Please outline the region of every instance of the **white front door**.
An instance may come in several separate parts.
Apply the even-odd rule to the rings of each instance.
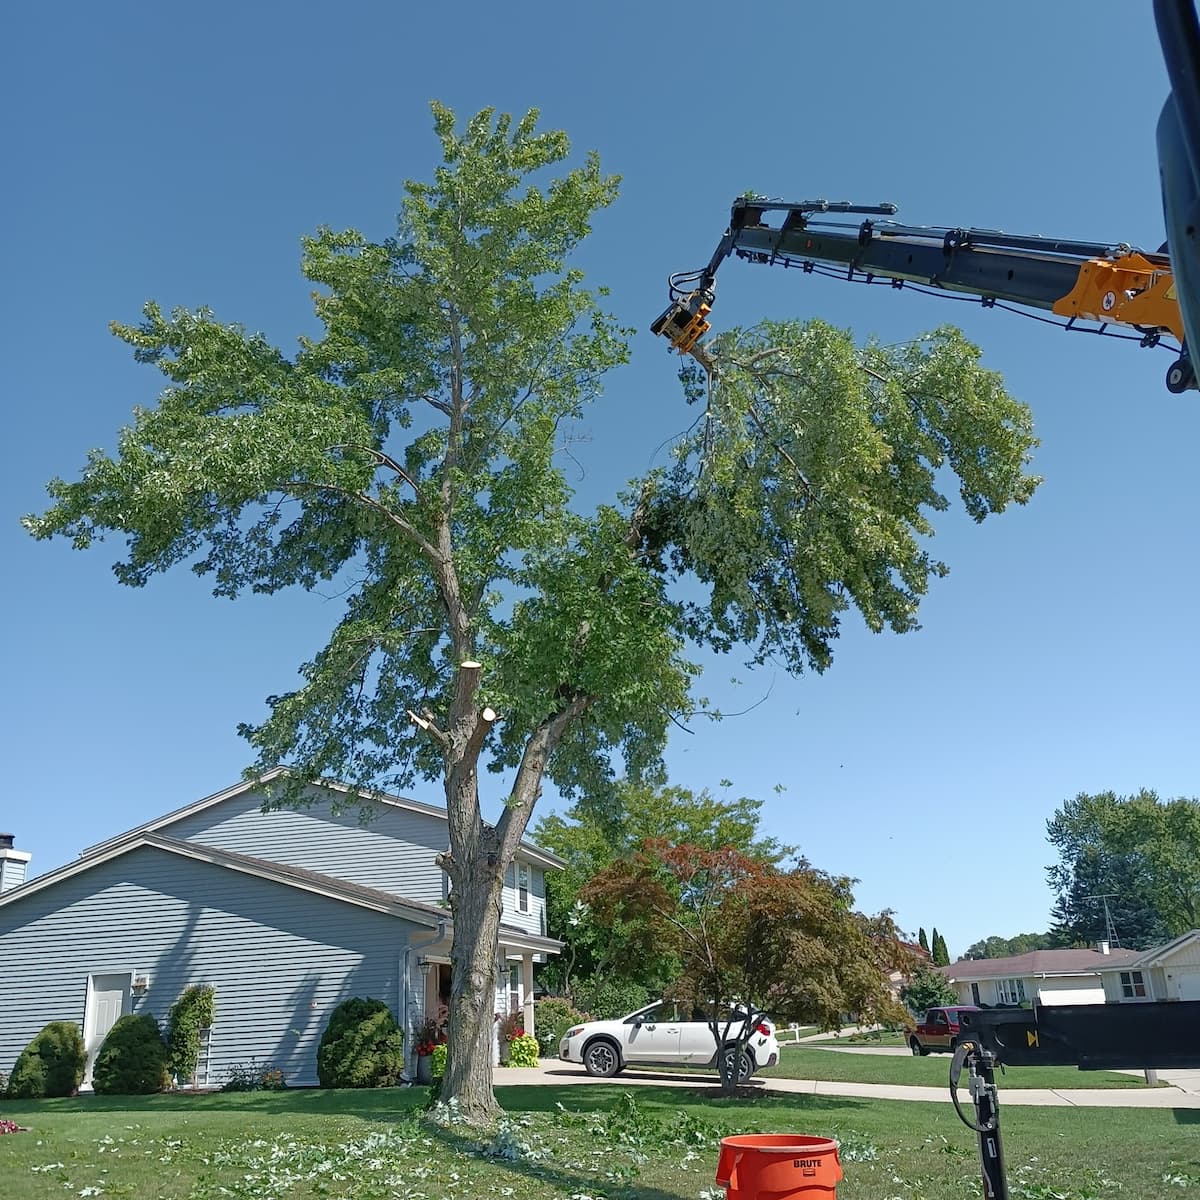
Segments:
[[[89,979],[84,1027],[84,1037],[87,1060],[84,1083],[90,1084],[94,1059],[108,1033],[121,1015],[129,1010],[131,976],[128,972],[114,974],[92,975]]]

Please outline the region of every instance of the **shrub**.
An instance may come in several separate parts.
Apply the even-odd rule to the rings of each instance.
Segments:
[[[170,1070],[178,1082],[183,1083],[194,1079],[198,1063],[200,1047],[200,1030],[212,1025],[214,1014],[214,988],[206,985],[192,985],[187,988],[171,1008],[168,1018],[167,1041],[170,1052]]]
[[[642,985],[629,981],[593,977],[580,983],[575,989],[574,996],[578,1007],[594,1019],[611,1019],[624,1016],[645,1006],[654,998]]]
[[[584,1014],[575,1009],[568,1000],[556,997],[548,997],[534,1002],[534,1022],[539,1049],[543,1056],[554,1057],[557,1053],[558,1045],[567,1029],[585,1020]]]
[[[381,1000],[354,998],[341,1003],[334,1011],[322,1036],[317,1055],[318,1077],[322,1087],[366,1088],[394,1086],[400,1081],[404,1067],[403,1034],[386,1003]]]
[[[46,1025],[20,1054],[9,1078],[7,1093],[12,1098],[47,1098],[72,1096],[76,1093],[85,1071],[86,1053],[80,1029],[72,1022],[55,1021]]]
[[[431,1070],[433,1077],[438,1078],[444,1076],[445,1072],[448,1053],[448,1046],[444,1043],[435,1045],[432,1053]]]
[[[160,1033],[157,1021],[151,1014],[126,1014],[113,1025],[99,1051],[93,1067],[93,1086],[96,1093],[106,1095],[144,1095],[158,1092],[171,1083],[168,1068],[170,1053]]]
[[[509,1060],[508,1065],[512,1067],[536,1067],[538,1063],[538,1042],[535,1036],[522,1034],[511,1041],[509,1051]]]
[[[285,1090],[287,1086],[283,1071],[268,1064],[260,1066],[252,1059],[249,1066],[238,1064],[231,1065],[227,1070],[225,1083],[221,1087],[221,1092],[244,1092]]]

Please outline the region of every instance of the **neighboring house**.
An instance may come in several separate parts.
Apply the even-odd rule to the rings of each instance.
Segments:
[[[1200,1000],[1200,930],[1194,930],[1163,946],[1145,951],[1112,948],[1103,941],[1094,949],[1040,950],[1002,959],[962,960],[940,969],[957,991],[959,1002],[986,1005],[1007,1005],[1037,1002],[1047,1005],[1134,1002],[1153,1000]]]
[[[335,801],[348,790],[332,784],[309,788],[310,806],[264,812],[262,786],[283,773],[282,769],[218,793],[83,851],[79,860],[0,892],[0,1072],[10,1071],[18,1054],[40,1028],[53,1019],[78,1023],[92,1058],[110,1027],[124,1012],[153,1013],[161,1022],[186,986],[202,983],[214,986],[216,1014],[203,1054],[196,1085],[220,1085],[232,1065],[278,1066],[292,1085],[316,1084],[316,1047],[334,1006],[355,995],[386,1000],[406,1030],[409,1051],[414,1021],[435,1013],[449,993],[451,928],[446,878],[435,858],[449,847],[445,810],[411,800],[377,794],[335,815]],[[495,1002],[497,1011],[523,1011],[526,1030],[533,1031],[533,966],[562,947],[545,935],[545,872],[564,865],[556,856],[523,842],[505,885]],[[0,870],[24,867],[30,858],[0,837]]]
[[[1106,970],[1103,974],[1106,998],[1109,1002],[1134,1002],[1156,1000],[1200,1001],[1200,930],[1193,930],[1162,946],[1139,953],[1136,958],[1118,970]]]
[[[958,961],[940,969],[958,993],[958,1002],[990,1006],[1039,1002],[1046,1005],[1093,1003],[1105,1003],[1106,996],[1102,970],[1123,966],[1139,956],[1139,951],[1112,949],[1102,942],[1097,949],[1039,950],[1005,958]]]
[[[909,984],[911,978],[908,972],[893,969],[887,973],[888,984],[891,995],[894,1000],[899,1000],[900,991]],[[926,966],[931,963],[931,953],[918,943],[901,941],[900,945],[913,956],[917,962]]]

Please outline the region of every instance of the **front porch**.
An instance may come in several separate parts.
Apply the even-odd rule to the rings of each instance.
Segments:
[[[523,1031],[528,1035],[535,1035],[534,988],[534,966],[560,950],[562,944],[553,939],[520,933],[506,928],[502,930],[494,988],[493,1011],[498,1014],[521,1013]],[[450,938],[445,938],[442,942],[424,947],[415,963],[417,978],[410,1010],[407,1034],[409,1047],[413,1047],[412,1032],[419,1022],[431,1016],[443,1032],[447,1023],[451,992]],[[500,1062],[498,1033],[493,1029],[493,1065]]]

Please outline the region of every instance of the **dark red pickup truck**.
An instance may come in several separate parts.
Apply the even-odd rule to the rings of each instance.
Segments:
[[[975,1005],[958,1005],[928,1009],[924,1018],[909,1034],[908,1042],[913,1055],[925,1055],[933,1051],[953,1052],[956,1047],[960,1028],[959,1013],[963,1011],[980,1011]]]

